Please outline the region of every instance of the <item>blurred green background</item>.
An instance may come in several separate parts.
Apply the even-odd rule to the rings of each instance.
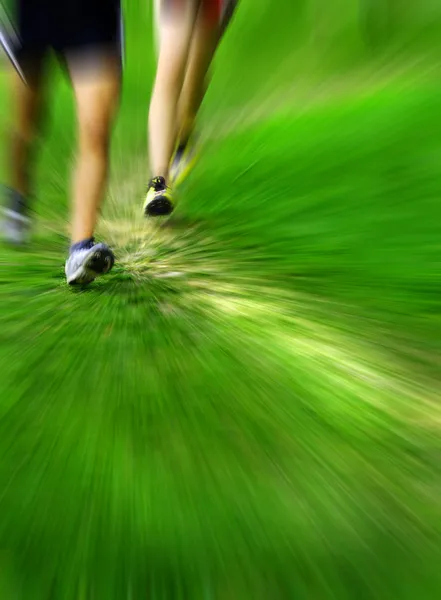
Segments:
[[[440,85],[441,5],[433,0],[298,0],[243,0],[215,61],[214,76],[200,122],[206,145],[200,163],[183,189],[176,217],[166,224],[146,223],[139,216],[147,179],[146,120],[155,65],[150,2],[126,1],[127,64],[121,110],[112,150],[112,175],[99,233],[114,246],[119,263],[110,276],[78,294],[65,287],[64,277],[70,170],[75,151],[74,111],[69,87],[54,67],[51,112],[36,171],[36,221],[33,244],[26,251],[0,247],[0,598],[25,600],[285,600],[433,600],[441,595],[440,301],[441,90]],[[12,112],[5,68],[0,75],[1,132],[7,134]],[[5,136],[0,149],[2,159],[7,155]],[[2,178],[7,179],[6,160],[2,160]]]

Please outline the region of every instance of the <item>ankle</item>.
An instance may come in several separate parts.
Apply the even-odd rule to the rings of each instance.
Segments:
[[[94,244],[94,239],[93,237],[89,237],[87,238],[80,239],[76,238],[73,238],[71,244],[70,249],[70,253],[80,250],[89,248],[93,246]]]
[[[191,115],[193,116],[183,119],[183,126],[181,127],[178,135],[179,145],[183,144],[187,144],[192,137],[195,129],[195,125],[196,115]]]

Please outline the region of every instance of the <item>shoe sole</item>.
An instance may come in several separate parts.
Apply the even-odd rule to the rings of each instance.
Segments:
[[[113,254],[109,250],[103,249],[97,249],[90,254],[85,261],[77,270],[68,280],[68,284],[71,286],[88,284],[94,281],[99,276],[109,273],[113,266],[114,262]]]
[[[163,197],[159,197],[154,199],[144,207],[144,215],[147,217],[153,217],[166,216],[170,215],[173,211],[174,207],[171,201],[167,198]]]

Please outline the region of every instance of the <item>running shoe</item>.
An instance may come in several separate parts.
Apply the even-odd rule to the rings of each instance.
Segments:
[[[69,285],[83,285],[91,283],[99,276],[106,274],[112,269],[115,259],[113,254],[109,247],[103,243],[95,243],[93,239],[85,243],[73,245],[68,258],[66,262],[65,269],[66,278]]]
[[[17,192],[11,189],[6,189],[7,201],[6,206],[3,211],[3,215],[2,230],[5,241],[15,245],[23,245],[29,242],[31,221],[29,217],[29,213],[27,205],[23,197]]]
[[[155,177],[150,181],[144,205],[144,216],[153,216],[153,217],[170,215],[174,211],[174,206],[171,189],[166,184],[164,177]]]

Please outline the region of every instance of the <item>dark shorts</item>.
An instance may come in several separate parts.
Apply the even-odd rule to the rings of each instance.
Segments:
[[[123,35],[121,5],[120,0],[15,0],[14,13],[11,17],[12,27],[2,35],[1,39],[7,53],[18,70],[26,71],[29,67],[42,59],[51,49],[60,57],[66,58],[70,55],[109,52],[121,58],[123,49]]]

